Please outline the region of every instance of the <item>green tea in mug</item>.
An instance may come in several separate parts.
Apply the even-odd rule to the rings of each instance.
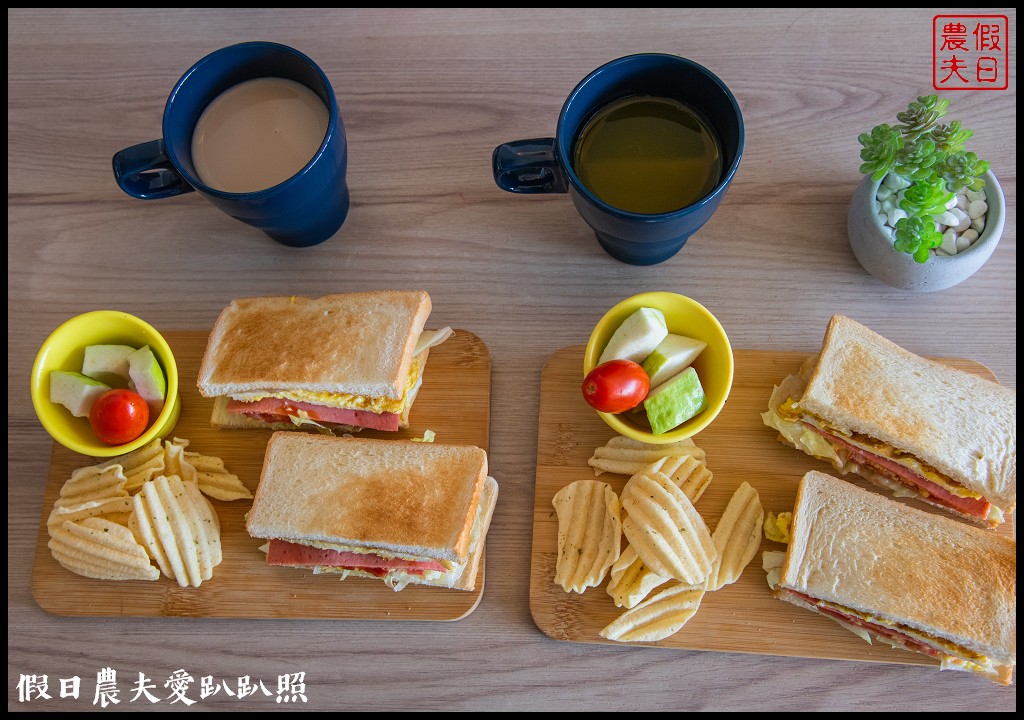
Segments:
[[[683,103],[670,98],[647,96],[632,96],[615,101],[598,111],[582,130],[574,148],[573,168],[584,185],[603,202],[625,211],[644,214],[657,214],[681,209],[699,200],[715,188],[721,178],[723,162],[719,143],[713,129],[695,110]]]

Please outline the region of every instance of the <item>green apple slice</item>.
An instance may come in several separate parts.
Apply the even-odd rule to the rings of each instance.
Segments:
[[[88,417],[93,404],[98,397],[111,389],[108,385],[78,372],[56,370],[50,372],[50,401],[64,405],[74,417]]]
[[[643,403],[653,434],[661,434],[673,429],[696,415],[706,407],[706,396],[695,369],[689,367],[650,392]]]
[[[642,307],[635,311],[623,321],[613,334],[601,355],[598,364],[617,359],[626,359],[641,363],[664,339],[668,334],[667,323],[663,312],[657,308]]]
[[[166,379],[163,371],[156,357],[148,345],[140,348],[128,356],[130,381],[129,387],[140,395],[146,402],[149,407],[151,417],[155,418],[162,410],[166,394]]]
[[[643,368],[650,378],[651,388],[655,389],[659,386],[691,365],[707,346],[706,342],[690,337],[673,334],[668,334],[662,342],[650,354],[642,363]]]
[[[82,370],[82,374],[112,385],[120,384],[122,388],[130,381],[128,356],[137,351],[135,347],[117,344],[89,345],[85,349]]]

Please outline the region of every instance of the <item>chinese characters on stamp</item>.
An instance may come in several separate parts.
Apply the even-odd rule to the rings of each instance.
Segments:
[[[933,19],[933,87],[938,90],[1004,90],[1008,88],[1008,46],[1009,38],[1008,18],[1004,15],[936,15]]]

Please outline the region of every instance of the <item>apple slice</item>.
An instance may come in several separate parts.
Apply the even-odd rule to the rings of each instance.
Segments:
[[[668,334],[658,347],[646,358],[641,365],[650,378],[651,388],[656,388],[691,365],[707,346],[706,342],[690,337],[673,334]]]
[[[100,345],[90,345],[85,348],[82,370],[83,375],[99,380],[113,386],[119,384],[124,386],[130,381],[128,356],[137,351],[135,347],[117,344],[104,344]]]
[[[162,410],[166,394],[166,379],[163,371],[156,357],[148,345],[140,348],[128,356],[130,382],[128,387],[139,394],[146,402],[149,407],[151,418],[155,418]]]
[[[641,363],[664,339],[668,334],[667,323],[663,312],[657,308],[641,307],[628,316],[615,331],[609,340],[597,364],[600,365],[611,360],[626,359]]]
[[[79,372],[55,370],[50,372],[50,401],[64,406],[76,417],[88,417],[94,401],[112,387]]]

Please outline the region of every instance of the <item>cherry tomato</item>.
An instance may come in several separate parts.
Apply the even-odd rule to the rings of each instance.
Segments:
[[[149,406],[139,394],[127,389],[112,389],[97,398],[91,409],[89,418],[91,427],[98,439],[110,445],[120,445],[138,438],[145,430],[149,421]]]
[[[581,386],[583,395],[587,403],[600,412],[618,414],[634,408],[644,400],[650,389],[650,378],[638,363],[623,358],[606,362],[593,368],[586,376]]]

